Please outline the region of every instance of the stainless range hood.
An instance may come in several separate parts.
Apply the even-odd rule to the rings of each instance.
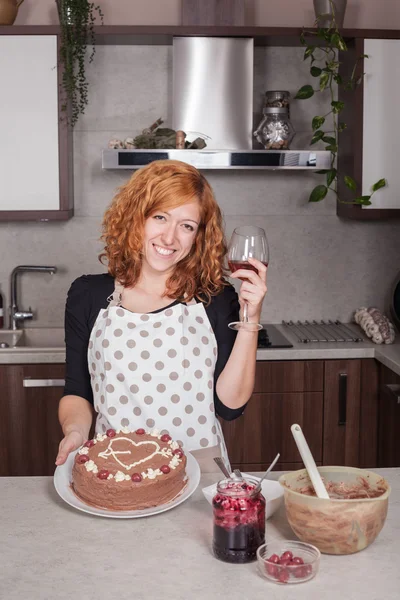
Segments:
[[[173,41],[173,129],[186,131],[188,141],[192,141],[197,137],[204,137],[208,146],[202,150],[103,150],[102,169],[137,169],[157,159],[178,159],[203,169],[324,169],[330,167],[331,154],[327,151],[304,150],[300,151],[252,150],[253,136],[253,64],[254,39],[248,38],[177,37]]]
[[[200,135],[205,137],[208,149],[220,149],[229,150],[233,149],[250,150],[252,145],[253,85],[254,43],[253,38],[218,38],[196,37],[181,37],[173,39],[173,129],[185,131],[190,142]]]

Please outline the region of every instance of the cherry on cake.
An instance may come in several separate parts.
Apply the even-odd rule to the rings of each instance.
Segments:
[[[92,439],[87,441],[78,451],[75,457],[72,473],[72,489],[81,500],[94,507],[112,510],[138,510],[154,507],[171,501],[181,493],[187,483],[186,466],[187,459],[179,444],[171,439],[168,434],[162,434],[157,430],[147,431],[143,429],[132,431],[125,429],[118,430],[110,429],[104,434],[98,434]]]

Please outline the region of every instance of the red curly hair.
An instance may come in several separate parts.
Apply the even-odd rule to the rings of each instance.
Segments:
[[[105,243],[104,252],[99,255],[99,260],[107,259],[109,273],[126,287],[133,287],[141,276],[143,237],[145,221],[155,212],[167,210],[197,200],[200,206],[200,223],[191,253],[175,266],[174,271],[167,281],[164,295],[181,300],[191,301],[195,296],[208,303],[212,296],[220,293],[225,285],[223,261],[227,250],[222,223],[222,215],[210,185],[202,174],[192,166],[176,160],[158,160],[136,171],[125,185],[121,186],[105,214],[103,219],[101,240]]]

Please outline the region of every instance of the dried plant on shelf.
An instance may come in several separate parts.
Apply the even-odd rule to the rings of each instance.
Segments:
[[[129,137],[124,140],[114,139],[110,140],[108,147],[112,149],[175,149],[179,148],[186,149],[195,149],[199,150],[207,147],[204,138],[198,137],[191,142],[185,140],[186,134],[182,131],[177,131],[173,129],[164,127],[164,128],[159,127],[164,123],[163,118],[159,118],[149,127],[142,130],[141,134],[138,134],[135,138]],[[176,145],[179,138],[181,146]]]
[[[340,53],[348,50],[335,19],[335,6],[330,0],[333,17],[329,28],[322,28],[318,26],[318,17],[315,23],[317,29],[311,30],[303,29],[300,38],[301,44],[305,47],[304,60],[310,59],[310,73],[314,78],[318,78],[318,86],[316,90],[312,85],[304,85],[299,90],[294,98],[302,100],[311,98],[317,92],[328,92],[330,96],[330,111],[322,116],[314,116],[312,120],[312,127],[313,133],[311,145],[321,141],[326,144],[325,149],[331,152],[331,168],[322,170],[316,172],[326,176],[326,184],[318,185],[311,192],[308,202],[318,202],[324,199],[330,190],[334,193],[338,201],[345,204],[371,205],[371,196],[378,190],[386,186],[386,180],[383,178],[373,184],[369,195],[357,195],[357,184],[351,176],[337,172],[337,158],[339,138],[339,134],[347,128],[347,124],[338,120],[345,106],[343,102],[337,99],[337,90],[341,87],[347,91],[352,91],[362,83],[364,74],[358,74],[359,62],[363,59],[367,59],[368,55],[360,55],[356,60],[350,76],[346,79],[340,73]],[[339,198],[337,186],[339,178],[343,178],[344,183],[355,196],[352,201],[346,201]],[[332,130],[323,129],[330,114],[334,125]],[[310,43],[306,42],[308,37]]]
[[[100,6],[86,0],[56,0],[60,24],[60,42],[59,59],[62,66],[62,75],[60,84],[62,96],[62,111],[68,124],[74,127],[80,115],[84,113],[88,102],[88,83],[85,71],[87,50],[90,44],[91,49],[88,55],[88,62],[92,63],[95,53],[95,34],[94,30],[96,15],[100,18],[101,25],[103,22],[103,15]]]

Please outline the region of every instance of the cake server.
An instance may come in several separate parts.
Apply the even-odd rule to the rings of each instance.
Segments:
[[[317,496],[321,498],[329,499],[329,495],[322,480],[311,452],[302,430],[298,424],[293,424],[291,427],[291,431],[311,481]]]

